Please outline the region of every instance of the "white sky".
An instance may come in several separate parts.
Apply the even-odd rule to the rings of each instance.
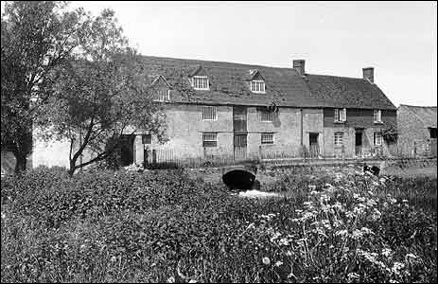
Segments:
[[[104,7],[113,9],[131,44],[144,55],[245,63],[281,67],[291,67],[293,59],[306,59],[306,72],[313,74],[322,74],[352,77],[362,77],[362,67],[375,66],[375,81],[394,104],[437,105],[437,6],[436,2],[299,2],[195,2],[73,1],[71,7],[83,7],[94,14],[98,14]]]

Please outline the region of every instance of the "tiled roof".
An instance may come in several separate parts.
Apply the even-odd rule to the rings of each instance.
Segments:
[[[313,96],[324,102],[324,106],[329,107],[363,108],[370,109],[390,109],[395,110],[396,108],[388,98],[384,94],[378,86],[362,78],[352,78],[332,76],[306,74],[305,78],[311,91]]]
[[[151,82],[159,75],[163,76],[175,90],[190,89],[189,77],[202,68],[202,72],[209,76],[210,90],[206,91],[172,92],[172,100],[177,102],[231,105],[242,105],[265,106],[274,103],[279,106],[302,107],[349,107],[368,108],[395,109],[394,105],[390,102],[378,87],[366,80],[314,75],[306,75],[306,79],[302,77],[292,68],[279,68],[244,64],[171,58],[142,56],[144,71]],[[267,94],[253,93],[249,90],[249,81],[251,77],[250,70],[257,70],[265,80]]]
[[[408,105],[400,105],[399,107],[399,111],[403,109],[405,111],[407,111],[421,121],[425,128],[426,127],[430,127],[437,128],[437,107],[412,106]]]

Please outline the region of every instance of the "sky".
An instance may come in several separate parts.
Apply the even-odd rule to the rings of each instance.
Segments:
[[[362,67],[375,67],[375,82],[396,106],[403,104],[430,106],[437,106],[437,2],[327,2],[323,1],[309,2],[217,2],[182,2],[88,1],[72,1],[70,7],[82,7],[96,15],[104,8],[113,9],[131,45],[135,47],[144,55],[232,62],[291,68],[293,59],[306,59],[306,73],[354,77],[362,77]]]

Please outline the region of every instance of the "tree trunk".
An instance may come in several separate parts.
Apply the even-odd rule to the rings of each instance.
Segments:
[[[76,167],[76,159],[72,159],[71,161],[70,159],[70,166],[68,172],[69,176],[72,177],[77,168]]]
[[[15,174],[19,174],[21,172],[25,171],[27,166],[26,164],[27,162],[26,155],[18,152],[14,152],[14,154],[16,161],[15,170]]]

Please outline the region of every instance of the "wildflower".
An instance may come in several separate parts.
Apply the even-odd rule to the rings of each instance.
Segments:
[[[389,200],[391,204],[394,204],[398,201],[396,199],[392,198],[389,199]]]
[[[310,219],[315,216],[314,215],[312,212],[311,212],[307,212],[303,215],[302,219],[305,220]]]
[[[377,204],[376,201],[375,201],[372,199],[368,199],[367,202],[367,206],[372,207],[376,205]]]
[[[372,230],[366,227],[362,227],[361,230],[364,234],[374,234]]]
[[[111,262],[115,262],[117,260],[116,256],[112,256],[110,259]]]
[[[338,231],[334,234],[337,236],[343,236],[348,234],[348,231],[346,230],[342,230]]]
[[[352,280],[355,279],[359,279],[359,275],[356,273],[352,272],[347,275],[348,279]]]
[[[362,237],[363,235],[363,233],[359,230],[355,229],[352,234],[352,236],[354,239],[358,239]]]
[[[321,202],[330,201],[330,197],[324,194],[320,197]]]
[[[192,279],[187,283],[197,283],[197,281],[193,279]]]
[[[280,238],[279,245],[285,246],[288,246],[290,242],[287,238],[282,238],[281,240]]]
[[[276,267],[278,267],[282,265],[284,263],[281,261],[277,261],[275,264]]]
[[[346,217],[350,219],[354,218],[356,216],[353,212],[349,211],[345,213]]]
[[[292,256],[292,252],[288,250],[286,253],[287,256]]]
[[[270,259],[268,257],[264,257],[262,260],[263,264],[268,265],[270,264]]]
[[[405,199],[402,200],[403,203],[407,203],[409,201]]]
[[[410,253],[405,256],[405,260],[407,260],[411,258],[413,259],[417,259],[417,256],[411,253]]]
[[[281,236],[281,233],[277,232],[275,233],[274,233],[270,240],[272,242],[274,242],[277,238]]]
[[[383,248],[381,253],[383,256],[388,257],[391,255],[392,251],[391,249],[385,248]]]
[[[2,212],[1,215],[1,219],[5,219],[6,217],[5,213]]]
[[[175,283],[175,278],[172,276],[170,277],[165,281],[168,283]]]
[[[402,263],[398,262],[394,262],[392,269],[391,267],[392,272],[396,274],[400,274],[400,270],[404,268],[406,266]]]
[[[312,201],[305,201],[307,202],[303,202],[303,204],[305,207],[312,208],[313,206],[313,205]]]
[[[380,219],[381,215],[380,211],[375,208],[374,208],[373,212],[371,216],[371,219],[374,221],[376,221]]]

